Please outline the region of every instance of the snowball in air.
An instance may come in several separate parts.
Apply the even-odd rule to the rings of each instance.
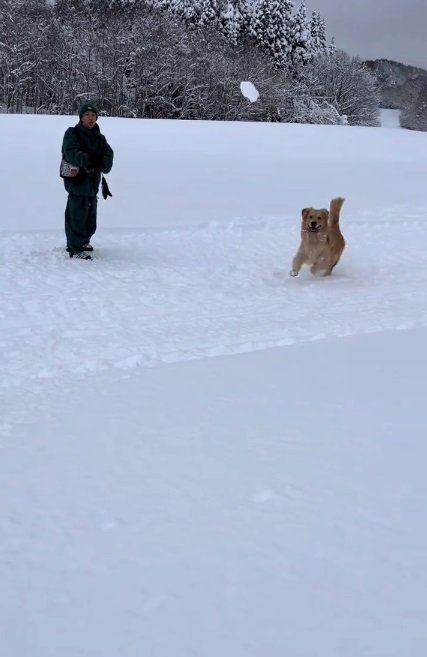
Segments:
[[[240,89],[242,94],[251,102],[256,102],[259,97],[259,93],[255,86],[254,86],[252,82],[248,81],[242,81],[240,84]]]

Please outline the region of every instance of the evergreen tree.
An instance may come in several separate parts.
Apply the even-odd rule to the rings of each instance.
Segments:
[[[307,63],[311,57],[311,39],[309,23],[308,24],[306,9],[304,2],[302,2],[298,10],[297,14],[293,17],[291,29],[291,49],[290,58],[292,66],[297,70]]]
[[[293,4],[292,0],[258,0],[254,7],[251,24],[250,33],[255,39],[256,42],[262,50],[270,54],[276,67],[281,68],[285,67],[292,49],[291,42],[291,37],[292,15]]]
[[[172,11],[185,21],[186,25],[190,27],[195,27],[199,24],[200,18],[200,6],[196,4],[195,0],[172,0],[171,5]]]
[[[217,0],[200,0],[200,11],[198,23],[199,26],[204,26],[215,22],[218,18],[219,11],[218,4]]]
[[[265,49],[265,44],[266,20],[268,7],[269,5],[268,0],[255,0],[252,6],[252,9],[250,21],[250,34],[261,49]]]
[[[221,29],[227,39],[227,41],[233,45],[237,45],[238,42],[243,31],[243,17],[238,7],[229,0],[220,15],[220,23]]]
[[[326,39],[326,28],[324,19],[319,12],[313,12],[309,23],[310,41],[310,49],[313,56],[323,53],[327,50]]]

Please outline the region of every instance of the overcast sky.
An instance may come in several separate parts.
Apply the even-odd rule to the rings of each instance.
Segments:
[[[335,36],[336,46],[354,55],[358,55],[365,59],[385,58],[427,68],[427,0],[305,0],[308,12],[319,11],[325,19],[329,38]],[[299,0],[294,0],[295,7],[299,7]]]

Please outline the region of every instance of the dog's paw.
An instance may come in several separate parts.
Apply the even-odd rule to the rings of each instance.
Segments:
[[[298,276],[298,272],[294,270],[291,270],[289,273],[290,276],[294,277]]]

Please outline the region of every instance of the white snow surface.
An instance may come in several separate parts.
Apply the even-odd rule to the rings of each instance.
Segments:
[[[219,657],[402,657],[422,655],[427,641],[427,582],[425,376],[427,325],[427,199],[427,134],[368,128],[101,119],[100,124],[115,151],[115,165],[108,179],[114,197],[100,201],[93,262],[69,260],[64,250],[63,218],[66,196],[58,175],[61,138],[74,117],[0,116],[0,164],[2,172],[0,251],[1,302],[0,307],[0,657]],[[336,195],[346,196],[341,222],[348,246],[331,278],[313,278],[307,270],[294,280],[287,275],[299,240],[300,211],[306,206],[324,207]]]
[[[380,123],[381,127],[390,128],[400,128],[400,110],[388,109],[381,109],[380,114]]]

